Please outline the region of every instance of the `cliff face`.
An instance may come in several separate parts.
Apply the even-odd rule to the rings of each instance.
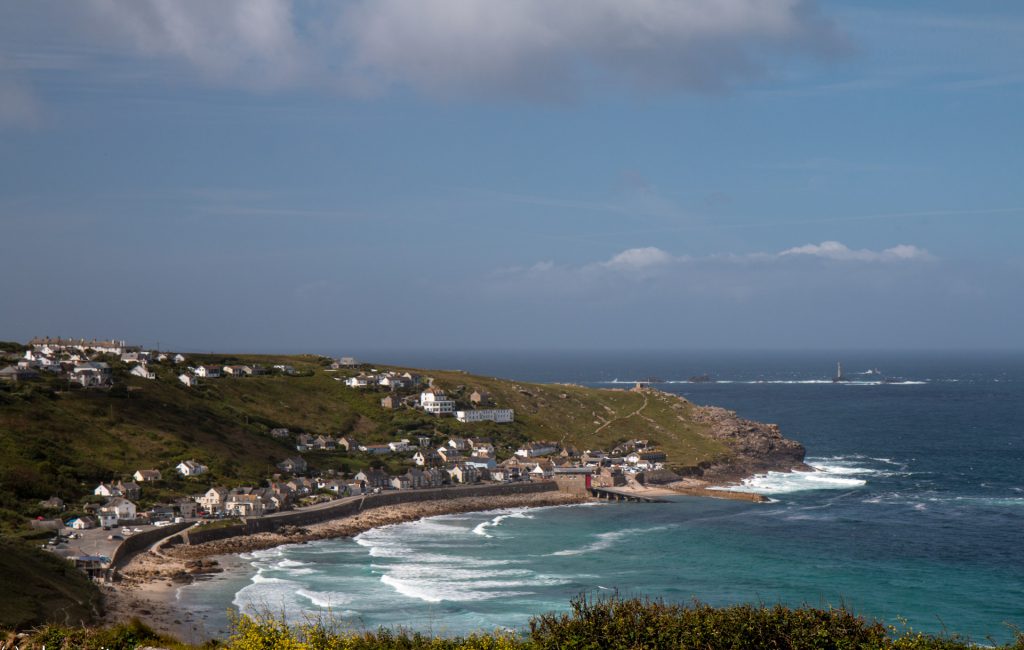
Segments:
[[[783,437],[777,425],[757,422],[740,418],[734,412],[718,407],[697,407],[693,412],[694,421],[709,425],[707,436],[726,445],[730,451],[729,456],[684,469],[683,474],[713,483],[724,483],[735,482],[751,475],[773,471],[811,470],[804,462],[805,448],[801,443]]]

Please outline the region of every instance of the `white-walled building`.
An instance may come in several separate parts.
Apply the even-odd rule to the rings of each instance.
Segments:
[[[220,366],[206,365],[202,365],[195,368],[195,374],[200,377],[207,378],[218,378],[222,376],[222,370]]]
[[[451,414],[454,412],[455,402],[447,397],[443,392],[435,391],[426,391],[421,393],[420,398],[420,406],[425,412],[437,415]]]
[[[186,460],[178,464],[176,468],[181,475],[186,477],[204,474],[208,472],[208,467],[194,460]]]
[[[475,410],[460,410],[455,413],[456,419],[460,422],[467,423],[489,421],[500,423],[510,423],[514,421],[514,409],[477,409]]]
[[[156,374],[148,370],[145,365],[140,364],[134,366],[130,371],[130,375],[136,376],[147,379],[156,379]]]

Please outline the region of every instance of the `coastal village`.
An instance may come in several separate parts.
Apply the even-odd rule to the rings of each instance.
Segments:
[[[668,455],[647,439],[628,439],[608,449],[578,449],[571,444],[550,440],[528,440],[500,454],[492,436],[445,434],[437,430],[428,435],[394,431],[387,442],[363,440],[358,435],[275,427],[266,434],[291,449],[257,485],[222,484],[211,478],[208,458],[181,458],[172,466],[139,466],[134,472],[97,483],[82,503],[66,503],[56,495],[38,503],[47,514],[30,521],[33,528],[53,532],[43,548],[62,556],[93,577],[107,579],[125,541],[141,534],[156,541],[162,534],[152,532],[172,525],[176,531],[189,526],[223,526],[326,505],[336,501],[394,492],[486,485],[519,485],[545,483],[571,494],[626,498],[616,489],[680,480],[667,468]],[[76,390],[117,391],[114,367],[134,378],[157,382],[172,378],[180,390],[198,390],[209,383],[239,381],[262,376],[297,377],[301,374],[291,365],[220,364],[192,363],[186,354],[148,350],[116,340],[41,338],[31,340],[21,358],[0,370],[0,382],[30,383],[44,376],[58,377]],[[484,422],[503,427],[516,421],[515,410],[497,402],[482,388],[461,385],[453,395],[431,377],[404,370],[373,368],[350,357],[325,360],[318,368],[349,390],[378,394],[379,410],[411,410],[466,426]],[[324,453],[360,459],[362,467],[349,473],[335,463],[323,462]],[[168,494],[168,482],[177,486]]]

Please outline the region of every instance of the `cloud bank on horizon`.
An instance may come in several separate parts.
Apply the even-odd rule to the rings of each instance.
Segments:
[[[584,272],[599,270],[631,273],[636,272],[646,273],[675,264],[707,262],[741,263],[760,262],[777,262],[800,257],[845,262],[891,262],[934,261],[935,257],[927,251],[914,245],[900,244],[883,250],[853,249],[838,241],[825,241],[818,244],[807,244],[790,248],[776,253],[756,252],[742,255],[732,254],[720,254],[697,257],[686,255],[677,256],[653,246],[632,248],[621,251],[605,261],[583,265],[577,269]],[[527,270],[533,274],[548,272],[560,268],[553,261],[538,262]],[[519,269],[499,270],[499,274],[516,273]]]

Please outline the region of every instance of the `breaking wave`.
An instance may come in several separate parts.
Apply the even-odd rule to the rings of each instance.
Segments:
[[[635,528],[612,531],[597,534],[594,542],[582,547],[562,550],[551,553],[552,556],[572,556],[595,552],[607,549],[619,542],[625,539],[651,532],[666,530],[672,526],[656,526],[648,528]]]
[[[808,458],[807,463],[814,471],[770,472],[745,479],[739,485],[711,488],[717,490],[743,492],[751,492],[766,495],[775,495],[814,490],[846,490],[863,487],[868,483],[867,477],[884,477],[902,473],[889,469],[882,469],[865,466],[865,460],[873,460],[890,465],[897,465],[904,471],[907,466],[888,459],[868,459],[863,457]]]

